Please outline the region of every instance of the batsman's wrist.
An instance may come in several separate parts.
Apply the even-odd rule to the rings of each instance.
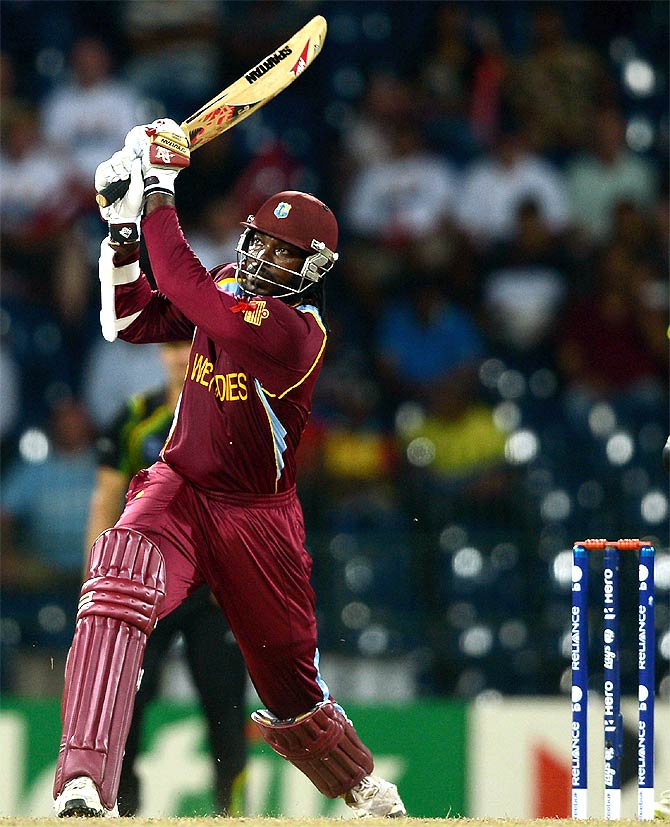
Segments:
[[[127,245],[139,243],[140,233],[140,219],[121,222],[108,222],[110,242],[115,245]]]
[[[167,195],[174,195],[175,189],[175,180],[179,170],[174,168],[164,169],[151,166],[144,173],[144,194],[145,198],[154,193],[161,193]]]
[[[145,207],[145,215],[148,215],[155,210],[164,206],[175,206],[175,202],[174,193],[167,193],[162,191],[156,190],[146,198]]]
[[[113,261],[114,268],[119,268],[139,262],[140,252],[140,247],[139,243],[126,245],[116,245],[109,241],[109,245],[114,252]]]

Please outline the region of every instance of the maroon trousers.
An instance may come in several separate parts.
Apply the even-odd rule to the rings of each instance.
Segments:
[[[131,483],[124,512],[116,524],[142,533],[157,545],[164,557],[166,570],[166,595],[159,614],[163,617],[206,581],[223,611],[242,651],[251,679],[262,702],[275,716],[284,719],[305,713],[328,696],[328,689],[319,675],[316,654],[315,596],[310,581],[312,560],[305,549],[305,534],[302,510],[294,490],[267,498],[238,495],[210,496],[190,484],[162,461],[137,474]]]

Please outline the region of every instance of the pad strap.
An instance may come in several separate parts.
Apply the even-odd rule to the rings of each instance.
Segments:
[[[258,727],[265,741],[279,754],[303,772],[308,777],[321,793],[330,798],[342,796],[372,772],[374,765],[371,752],[361,741],[352,724],[340,708],[330,701],[325,701],[303,717],[289,721],[279,721],[263,710],[253,713],[252,718]]]
[[[67,658],[62,707],[63,730],[54,785],[55,798],[70,779],[83,775],[89,776],[95,783],[105,808],[112,810],[116,801],[124,749],[132,717],[135,695],[147,640],[155,625],[165,592],[165,565],[161,552],[155,544],[138,532],[124,528],[114,528],[100,535],[92,547],[88,579],[83,586],[73,642]]]

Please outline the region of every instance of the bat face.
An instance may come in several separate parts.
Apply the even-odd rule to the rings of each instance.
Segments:
[[[189,138],[191,150],[196,148],[231,128],[268,102],[294,81],[311,63],[321,51],[326,36],[327,26],[324,17],[316,16],[286,43],[257,64],[234,83],[180,124]]]
[[[327,21],[321,16],[315,16],[286,43],[257,64],[241,77],[180,124],[189,139],[190,150],[194,150],[236,125],[272,99],[295,80],[313,61],[321,51],[327,32]],[[105,207],[122,197],[128,189],[130,179],[120,179],[109,184],[95,195],[98,206]]]
[[[262,105],[262,101],[257,101],[253,103],[238,105],[223,103],[205,111],[200,117],[197,123],[188,124],[186,120],[181,125],[189,138],[190,148],[193,149],[207,142],[232,127]]]

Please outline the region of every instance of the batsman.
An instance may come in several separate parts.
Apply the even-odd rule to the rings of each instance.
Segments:
[[[99,262],[102,299],[101,322],[107,338],[119,337],[131,343],[191,340],[189,363],[171,429],[158,461],[132,478],[121,518],[93,542],[87,579],[82,587],[73,642],[67,660],[62,708],[62,733],[54,786],[55,811],[58,816],[114,816],[123,755],[147,641],[156,625],[204,583],[210,586],[239,644],[255,689],[266,708],[251,715],[263,738],[278,753],[302,771],[327,798],[342,797],[358,816],[405,816],[405,809],[395,785],[375,775],[373,758],[341,706],[334,700],[319,670],[314,596],[301,507],[296,495],[296,451],[307,420],[326,345],[325,278],[337,260],[338,226],[332,211],[314,195],[295,191],[276,193],[243,222],[235,260],[207,272],[183,237],[175,205],[174,180],[190,163],[189,140],[175,121],[160,120],[131,130],[122,149],[98,167],[95,182],[98,191],[121,179],[131,179],[126,195],[100,210],[110,232],[102,243]],[[158,289],[154,291],[138,262],[142,234]]]

